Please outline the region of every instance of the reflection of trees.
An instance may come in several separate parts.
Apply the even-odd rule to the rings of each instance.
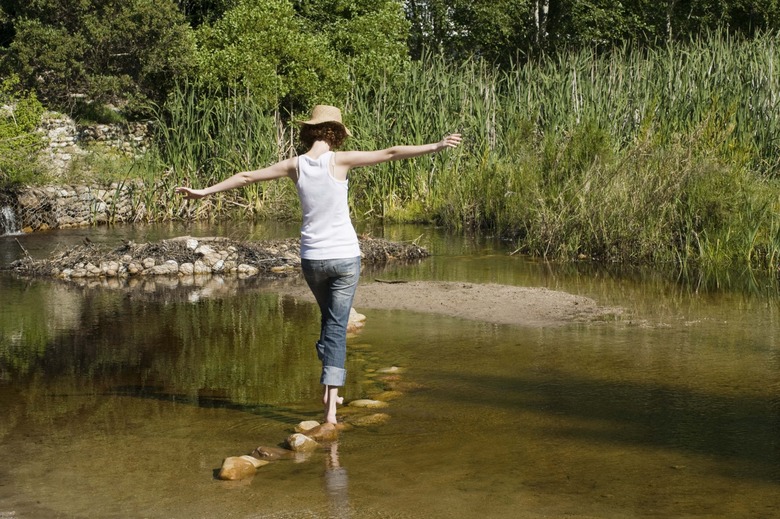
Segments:
[[[319,316],[315,304],[303,303],[268,292],[233,287],[232,295],[190,302],[189,292],[178,286],[176,295],[168,289],[142,295],[129,290],[72,288],[56,283],[40,283],[27,288],[17,284],[10,292],[22,294],[10,313],[3,311],[0,332],[0,364],[5,379],[19,388],[26,387],[30,399],[24,407],[44,420],[97,403],[100,395],[118,394],[170,399],[203,406],[223,405],[247,408],[311,400],[313,409],[319,410],[319,366],[313,346],[319,331]],[[47,327],[56,308],[46,302],[67,300],[73,321],[70,326]],[[44,393],[53,391],[61,396],[80,395],[78,400],[61,398],[56,413],[47,403]]]
[[[39,282],[29,282],[2,275],[0,279],[0,293],[2,293],[2,311],[0,311],[0,380],[25,375],[43,358],[50,336],[60,330],[75,326],[79,305],[78,299],[71,296],[63,288]]]

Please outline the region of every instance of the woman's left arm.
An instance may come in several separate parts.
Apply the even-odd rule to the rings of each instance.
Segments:
[[[371,151],[344,151],[337,154],[337,164],[341,167],[352,168],[373,165],[389,161],[407,159],[439,152],[445,149],[458,147],[462,139],[459,133],[446,135],[440,142],[422,145],[407,145],[395,146],[381,150]]]

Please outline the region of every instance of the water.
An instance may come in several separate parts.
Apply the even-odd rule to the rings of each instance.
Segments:
[[[314,305],[284,297],[263,282],[226,280],[203,287],[138,286],[127,291],[0,276],[0,517],[298,518],[647,517],[780,517],[780,321],[771,283],[752,281],[754,290],[710,289],[640,272],[615,274],[596,269],[557,267],[512,256],[499,242],[450,238],[429,228],[395,227],[371,233],[404,240],[419,238],[437,255],[419,264],[365,272],[364,282],[374,278],[457,280],[547,287],[593,297],[602,304],[627,308],[626,321],[532,330],[409,312],[362,310],[369,317],[363,333],[350,343],[348,399],[382,390],[377,370],[391,365],[406,368],[399,377],[409,390],[390,404],[388,424],[344,432],[337,445],[297,461],[276,462],[261,469],[252,481],[229,483],[213,479],[223,458],[281,442],[297,421],[319,417],[318,365],[311,346],[318,330]],[[178,234],[245,233],[263,238],[295,234],[294,226],[231,226],[227,228],[136,227],[47,233],[48,247],[61,247],[89,236],[94,241],[155,239]],[[18,238],[31,255],[45,255],[47,246],[39,235]],[[0,256],[7,261],[20,254],[16,243],[0,240]]]
[[[17,222],[13,208],[9,206],[2,206],[0,209],[0,235],[11,235],[20,234],[21,231]]]

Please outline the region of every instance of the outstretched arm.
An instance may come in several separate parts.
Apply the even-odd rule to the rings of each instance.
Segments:
[[[256,182],[276,179],[288,176],[292,178],[295,175],[297,158],[290,158],[264,168],[252,171],[247,171],[238,173],[223,181],[203,189],[193,189],[186,187],[176,187],[174,192],[183,194],[185,199],[199,199],[215,193],[245,186]]]
[[[337,165],[343,167],[350,168],[373,165],[389,161],[396,160],[407,159],[438,152],[448,148],[455,148],[461,143],[461,135],[457,133],[445,136],[442,140],[436,143],[421,145],[410,145],[394,146],[386,149],[374,151],[351,151],[339,152],[337,155]]]

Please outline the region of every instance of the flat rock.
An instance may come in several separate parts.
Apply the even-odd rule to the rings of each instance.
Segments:
[[[358,399],[348,403],[349,407],[368,408],[383,408],[388,406],[389,404],[386,402],[370,399]]]

